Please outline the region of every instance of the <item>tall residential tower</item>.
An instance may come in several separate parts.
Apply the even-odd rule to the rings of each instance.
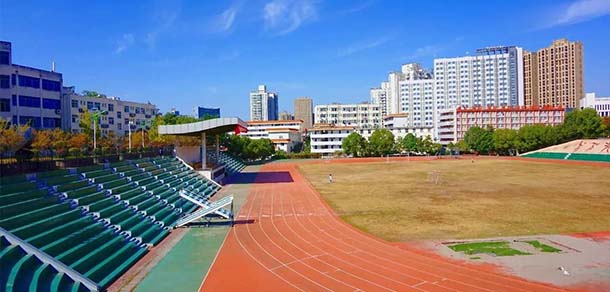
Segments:
[[[580,99],[585,97],[583,75],[583,46],[581,42],[571,42],[566,39],[554,40],[550,47],[541,49],[536,52],[525,52],[524,57],[525,105],[541,105],[562,106],[568,108],[578,108]]]
[[[311,98],[307,97],[299,97],[294,100],[294,118],[298,120],[303,120],[303,129],[310,129],[313,125],[313,103]]]
[[[278,94],[274,92],[268,92],[265,85],[259,85],[258,90],[250,92],[250,121],[278,120]]]

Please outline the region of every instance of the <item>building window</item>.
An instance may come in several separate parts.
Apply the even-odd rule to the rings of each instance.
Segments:
[[[38,78],[31,77],[25,76],[21,76],[20,74],[19,79],[19,86],[26,87],[36,88],[40,88],[40,79]]]
[[[29,107],[40,108],[40,98],[36,97],[24,96],[19,96],[19,106]]]
[[[78,115],[72,115],[71,117],[72,123],[77,123],[78,121]]]
[[[32,127],[36,128],[40,128],[41,124],[41,119],[40,117],[26,116],[20,116],[19,119],[19,124],[22,125],[29,125]]]
[[[8,65],[9,63],[10,56],[8,51],[0,51],[0,64]]]
[[[117,118],[120,118],[118,119],[122,118],[122,113],[121,112],[117,112]]]
[[[54,91],[58,92],[61,91],[61,83],[57,81],[42,79],[42,88],[43,90]]]
[[[129,106],[124,106],[124,112],[129,113]]]
[[[111,125],[114,125],[114,118],[113,117],[109,117],[108,119],[108,123]]]
[[[6,98],[7,99],[4,98],[0,99],[0,112],[10,112],[10,99]]]
[[[60,126],[60,119],[54,118],[43,118],[43,128],[55,128]]]
[[[92,110],[94,107],[93,102],[89,102],[88,100],[87,104],[87,108],[88,110]]]
[[[0,75],[0,88],[10,88],[10,76],[8,75]]]
[[[108,112],[113,112],[114,110],[114,105],[112,104],[108,104]]]
[[[72,100],[71,103],[72,108],[78,108],[78,100]]]
[[[43,108],[48,109],[61,109],[60,100],[43,98],[42,102]]]

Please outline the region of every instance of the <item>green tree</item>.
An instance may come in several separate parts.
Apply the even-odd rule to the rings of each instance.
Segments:
[[[421,153],[428,154],[432,155],[437,153],[440,149],[440,144],[437,145],[437,144],[433,142],[430,136],[427,136],[423,138],[421,137],[417,137],[415,143],[415,151]]]
[[[602,126],[604,131],[602,136],[610,138],[610,117],[604,117],[602,121]]]
[[[261,159],[265,159],[271,156],[275,151],[273,143],[270,139],[263,138],[261,139],[251,140],[246,147],[245,151],[247,158],[252,160]]]
[[[84,97],[95,98],[106,98],[106,95],[104,94],[99,93],[95,91],[84,90],[83,92],[82,90],[82,95],[86,96]]]
[[[508,155],[512,153],[517,148],[518,140],[518,134],[516,130],[512,129],[498,129],[493,132],[493,136],[494,150],[503,155]]]
[[[588,139],[597,138],[603,136],[602,120],[595,110],[596,109],[587,108],[582,110],[575,110],[566,114],[563,124],[560,127],[561,137],[563,141],[568,141],[576,139]]]
[[[342,148],[345,153],[349,155],[353,155],[355,157],[362,156],[365,154],[366,146],[366,140],[360,134],[356,132],[351,132],[347,137],[343,139],[342,144]]]
[[[416,151],[417,147],[417,138],[414,134],[410,133],[408,133],[400,142],[402,150],[405,151],[412,152]]]
[[[471,128],[466,132],[464,136],[464,140],[470,149],[482,153],[489,153],[493,148],[493,132],[494,132],[493,128],[489,127],[485,129],[476,126]]]
[[[381,156],[391,154],[394,150],[394,136],[390,130],[386,129],[376,129],[372,134],[369,140],[369,144],[371,152],[374,156]]]

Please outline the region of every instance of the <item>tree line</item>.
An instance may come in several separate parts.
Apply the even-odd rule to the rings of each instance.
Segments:
[[[222,140],[222,145],[226,148],[228,153],[243,160],[248,161],[264,160],[269,158],[276,154],[275,148],[272,141],[266,138],[258,139],[251,139],[247,137],[239,135],[232,135],[224,134]]]
[[[402,153],[425,154],[433,155],[439,153],[442,147],[439,143],[434,143],[429,136],[423,137],[417,137],[409,132],[404,138],[400,137],[396,138],[390,130],[386,129],[376,129],[371,135],[368,140],[356,132],[350,133],[342,142],[342,153],[356,157],[383,156],[396,153]]]
[[[556,126],[544,125],[540,124],[524,126],[517,130],[511,129],[495,129],[490,126],[485,128],[477,127],[472,127],[465,133],[462,146],[467,150],[483,154],[496,153],[502,155],[514,155],[539,149],[577,139],[592,139],[602,137],[610,137],[610,118],[601,118],[594,109],[584,109],[582,110],[575,110],[566,114],[565,118],[563,123]]]

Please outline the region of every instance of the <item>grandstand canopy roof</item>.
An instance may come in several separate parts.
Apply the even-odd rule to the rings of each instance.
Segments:
[[[198,122],[175,125],[160,125],[158,129],[159,134],[164,135],[176,135],[195,136],[199,137],[203,133],[211,135],[222,134],[228,132],[234,132],[238,133],[247,131],[247,123],[236,117],[232,117],[228,118],[217,118]]]

